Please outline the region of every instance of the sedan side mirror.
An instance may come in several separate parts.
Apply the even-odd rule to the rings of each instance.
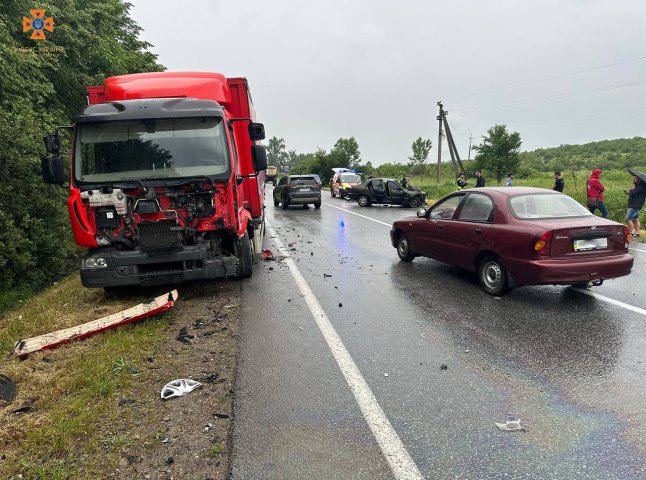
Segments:
[[[424,218],[426,217],[428,212],[426,208],[422,208],[417,211],[417,216],[420,218]]]
[[[265,139],[265,131],[263,123],[259,123],[251,122],[248,127],[249,136],[252,141],[259,141]]]
[[[63,158],[59,156],[55,156],[51,157],[41,157],[42,175],[44,182],[49,184],[62,185],[65,181],[65,171]]]
[[[258,172],[266,169],[268,165],[267,155],[265,147],[261,145],[253,145],[251,155],[252,153],[252,159],[254,170]]]

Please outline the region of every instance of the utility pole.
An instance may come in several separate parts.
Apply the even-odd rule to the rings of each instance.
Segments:
[[[436,103],[439,107],[439,115],[436,117],[439,122],[438,144],[437,177],[437,187],[439,190],[440,182],[440,178],[441,156],[442,147],[443,127],[443,120],[444,114],[442,101]]]
[[[472,146],[472,142],[473,138],[472,135],[470,135],[469,140],[469,144],[468,159],[470,162],[470,155]]]

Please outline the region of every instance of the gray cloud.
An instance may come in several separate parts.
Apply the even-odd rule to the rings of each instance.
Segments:
[[[134,0],[133,16],[144,29],[143,38],[155,45],[154,50],[169,69],[218,71],[230,76],[245,75],[249,80],[260,121],[265,122],[268,134],[285,138],[288,148],[304,152],[331,147],[340,136],[356,136],[364,159],[377,164],[388,161],[406,161],[412,142],[419,135],[433,139],[434,145],[431,155],[436,156],[437,126],[437,100],[444,100],[460,153],[466,158],[469,134],[478,140],[492,124],[503,123],[520,132],[526,149],[602,139],[643,135],[646,115],[593,121],[571,122],[590,118],[646,113],[646,84],[587,95],[508,108],[459,113],[462,109],[535,98],[646,79],[646,60],[551,81],[470,98],[454,99],[462,96],[646,55],[643,2],[602,0],[581,1],[553,0],[526,2],[515,0],[392,1],[338,0],[307,2],[293,0],[224,2],[218,1]]]

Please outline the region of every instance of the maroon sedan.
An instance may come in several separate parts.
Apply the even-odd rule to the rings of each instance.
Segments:
[[[479,281],[486,292],[497,296],[514,286],[546,284],[573,285],[599,285],[606,279],[628,275],[632,270],[633,258],[628,252],[630,233],[624,225],[595,216],[575,200],[564,194],[544,189],[524,187],[484,188],[463,190],[446,196],[428,209],[419,210],[416,217],[404,217],[394,222],[391,231],[391,241],[402,261],[411,261],[417,256],[424,256],[478,273]]]

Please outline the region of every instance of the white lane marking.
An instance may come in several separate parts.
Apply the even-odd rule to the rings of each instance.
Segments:
[[[574,290],[585,294],[593,297],[604,302],[638,313],[642,315],[646,316],[646,310],[623,302],[589,291],[589,290],[577,288],[574,288]]]
[[[342,208],[325,202],[323,202],[324,205],[340,210],[344,212],[358,216],[375,222],[386,226],[391,227],[392,223],[391,224],[377,220],[373,218]]]
[[[639,249],[632,247],[630,247],[630,250],[646,253],[646,250]]]
[[[394,475],[399,480],[423,480],[422,475],[380,406],[371,390],[315,296],[282,242],[269,222],[267,220],[266,229],[277,246],[280,253],[284,258],[283,263],[287,265],[319,328],[350,388],[363,415]]]

